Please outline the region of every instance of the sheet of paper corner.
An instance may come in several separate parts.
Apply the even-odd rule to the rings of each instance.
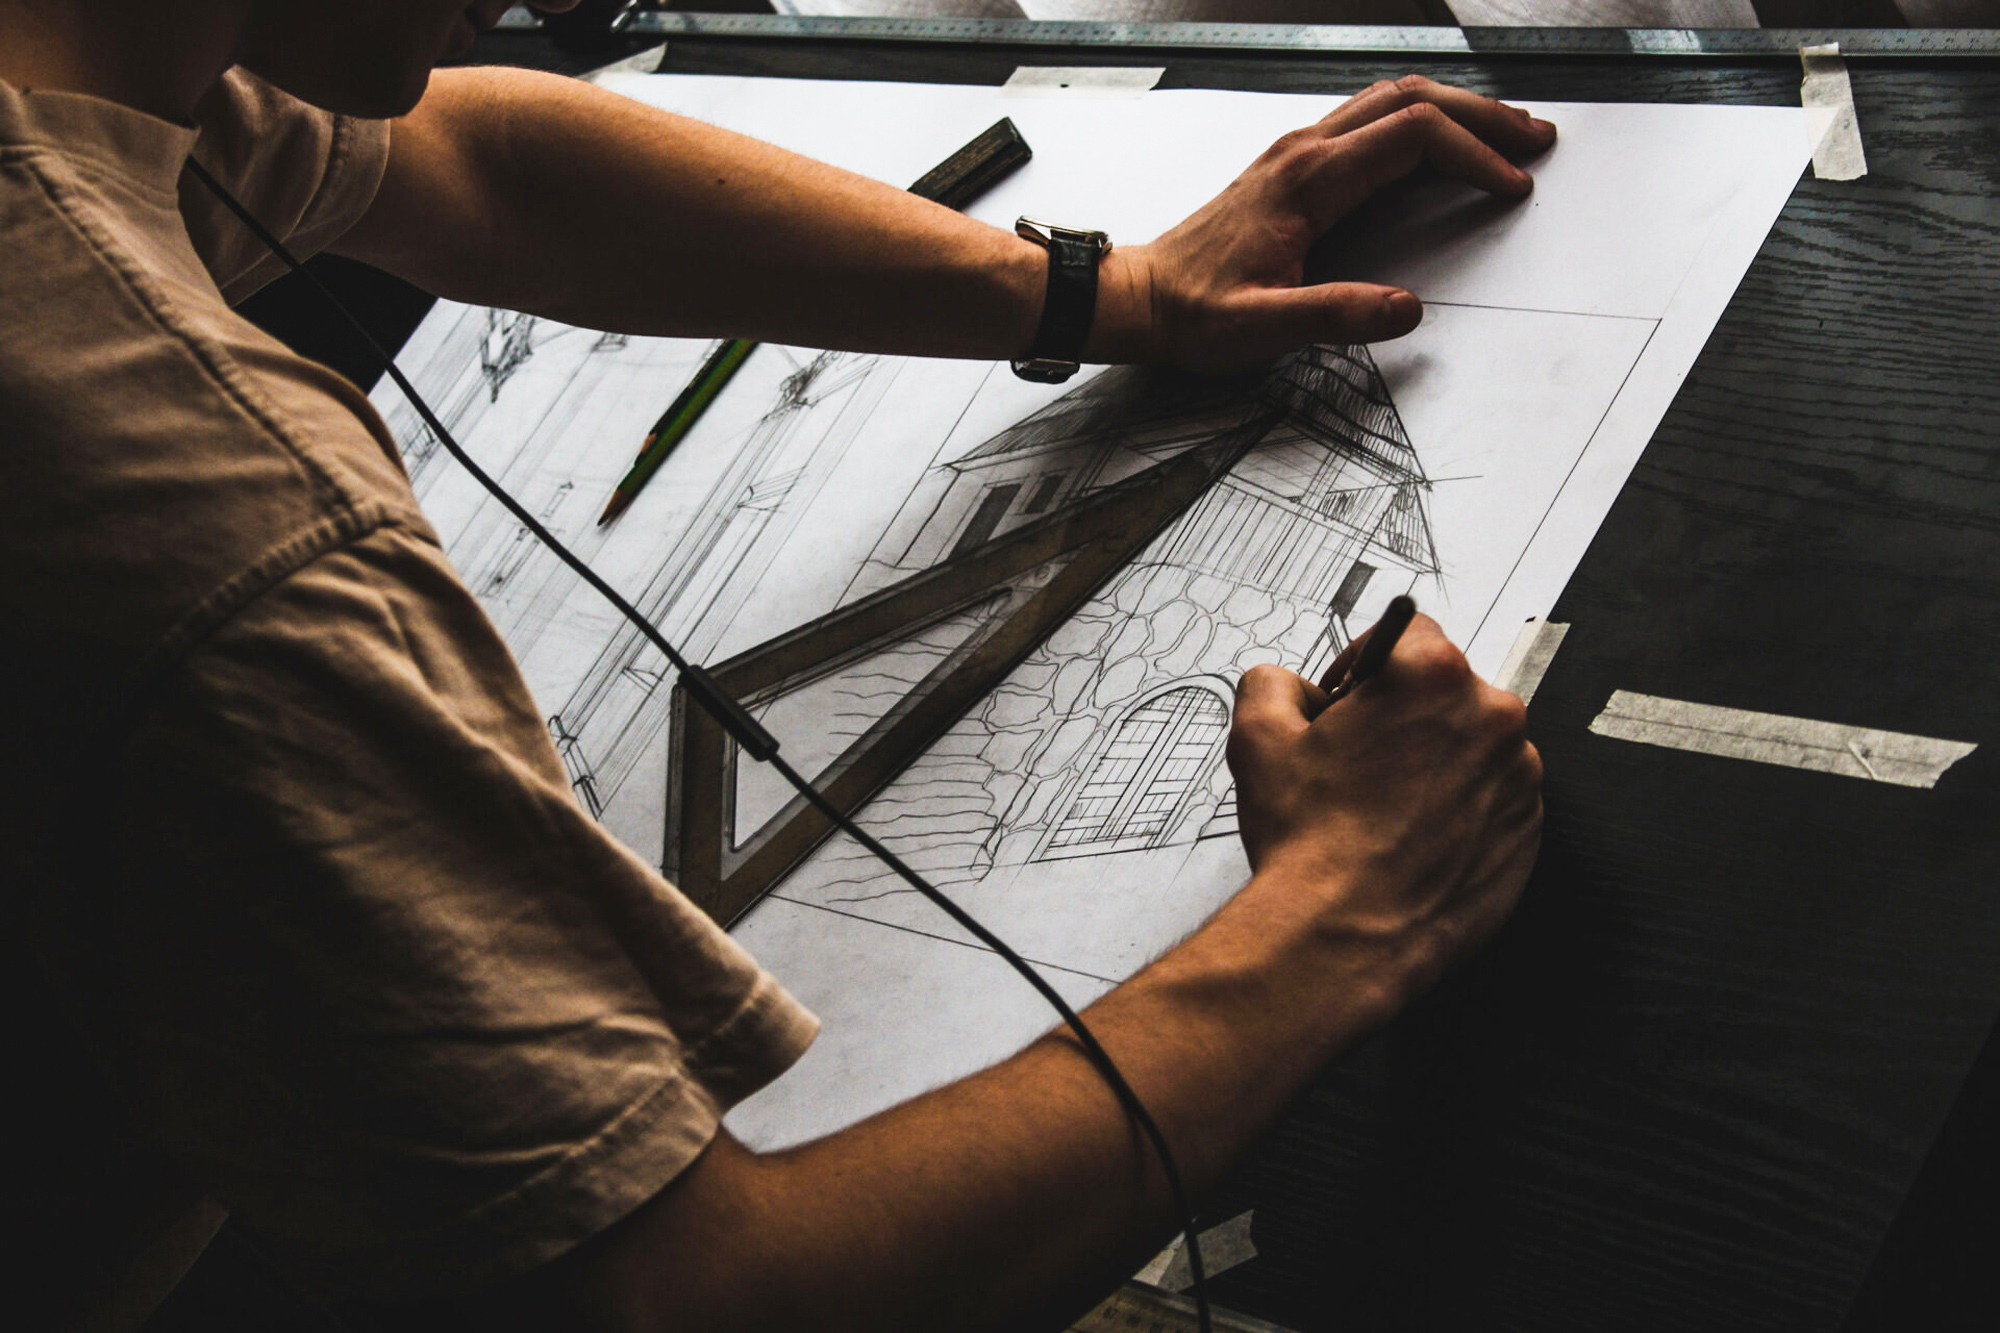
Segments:
[[[1530,617],[1523,625],[1492,681],[1496,687],[1513,692],[1526,704],[1530,703],[1570,627],[1567,623],[1550,622],[1540,617]]]

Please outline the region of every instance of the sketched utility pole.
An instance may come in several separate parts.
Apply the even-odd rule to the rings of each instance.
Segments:
[[[732,441],[726,465],[690,510],[671,514],[672,531],[610,551],[593,518],[603,495],[580,481],[600,469],[610,441],[606,419],[617,404],[669,398],[700,358],[685,341],[599,333],[504,310],[467,306],[442,312],[423,351],[407,360],[410,377],[453,435],[476,452],[484,469],[575,550],[639,593],[633,600],[698,659],[708,656],[787,534],[852,442],[900,365],[877,357],[828,353],[796,359],[768,410],[741,441]],[[447,465],[439,443],[399,393],[381,401],[419,500],[436,523],[450,558],[527,671],[554,683],[542,691],[556,706],[547,723],[580,802],[593,814],[628,828],[659,825],[657,794],[626,789],[626,780],[641,763],[658,763],[669,711],[670,668],[635,631],[621,625],[597,630],[601,607],[525,526]],[[793,350],[773,346],[758,354],[766,366],[797,358]]]
[[[436,404],[441,422],[459,439],[468,436],[491,405],[497,402],[503,385],[534,355],[538,322],[534,316],[490,308],[469,308],[452,324],[443,347],[419,373],[426,398]],[[415,487],[420,495],[440,444],[412,406],[399,398],[385,413]],[[544,337],[569,330],[559,325],[542,332]],[[449,368],[441,379],[436,371],[439,367]]]
[[[1222,756],[1235,675],[1257,661],[1319,671],[1391,597],[1440,572],[1428,509],[1429,483],[1382,377],[1364,348],[1317,345],[1291,357],[1259,384],[1201,382],[1131,369],[1108,370],[920,479],[834,611],[717,666],[718,679],[756,710],[786,709],[825,731],[819,784],[850,810],[873,798],[869,820],[888,844],[948,885],[982,880],[1001,867],[1106,855],[1144,856],[1235,830],[1234,802]],[[732,748],[715,726],[676,698],[669,788],[667,862],[685,890],[726,921],[770,887],[869,896],[879,869],[846,842],[825,845],[825,820],[796,800],[758,807],[740,798]]]
[[[852,443],[892,375],[878,373],[879,357],[821,352],[783,380],[778,398],[699,503],[692,521],[632,603],[694,662],[706,660],[776,551],[782,518],[796,519]],[[669,718],[670,667],[635,627],[620,624],[548,723],[577,795],[594,814],[600,814],[639,765],[657,757]],[[815,407],[836,402],[832,426],[822,435],[799,438],[801,427]]]

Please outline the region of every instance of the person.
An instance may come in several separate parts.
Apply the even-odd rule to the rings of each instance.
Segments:
[[[24,1074],[15,1085],[19,1290],[51,1298],[48,1326],[135,1327],[228,1211],[264,1254],[335,1309],[509,1327],[749,1329],[1058,1327],[1155,1251],[1175,1224],[1158,1163],[1065,1029],[982,1072],[794,1151],[753,1153],[720,1126],[724,1111],[798,1058],[815,1022],[719,930],[580,811],[520,675],[418,512],[384,425],[357,391],[231,313],[278,266],[183,170],[190,153],[296,249],[352,255],[445,296],[635,335],[715,335],[964,359],[1018,357],[1035,336],[1049,262],[1040,247],[892,188],[569,81],[520,71],[432,68],[500,18],[503,0],[10,0],[0,7],[0,412],[0,607],[8,627],[4,829],[10,995]],[[1378,678],[1333,707],[1320,686],[1273,665],[1243,677],[1228,747],[1252,878],[1203,928],[1088,1009],[1087,1018],[1166,1134],[1197,1197],[1313,1075],[1496,929],[1521,890],[1540,837],[1539,769],[1519,700],[1480,681],[1430,620],[1417,621]],[[1415,78],[1373,85],[1264,151],[1218,198],[1163,236],[1107,255],[1083,358],[1220,370],[1257,364],[1306,342],[1391,339],[1422,317],[1414,294],[1369,283],[1303,284],[1306,248],[1375,191],[1422,168],[1517,198],[1554,128],[1484,97]]]

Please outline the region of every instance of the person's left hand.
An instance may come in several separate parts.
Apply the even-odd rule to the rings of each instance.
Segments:
[[[1418,326],[1423,308],[1414,293],[1363,281],[1302,285],[1306,253],[1316,239],[1382,187],[1424,166],[1500,196],[1528,195],[1533,179],[1507,159],[1537,155],[1555,143],[1556,127],[1491,99],[1415,75],[1370,86],[1312,126],[1284,135],[1211,203],[1152,243],[1115,248],[1104,262],[1095,327],[1083,353],[1085,361],[1164,362],[1217,371],[1257,366],[1309,342],[1360,343],[1402,336]]]

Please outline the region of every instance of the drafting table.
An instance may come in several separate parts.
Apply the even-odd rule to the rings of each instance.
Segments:
[[[1803,181],[1551,618],[1573,626],[1534,702],[1530,727],[1548,765],[1544,857],[1517,918],[1488,950],[1384,1033],[1327,1071],[1211,1202],[1210,1222],[1254,1209],[1258,1258],[1214,1280],[1217,1303],[1296,1329],[1691,1329],[1922,1327],[1917,1306],[1939,1292],[1940,1232],[1965,1202],[1953,1182],[1996,1157],[1982,1139],[2000,1055],[1980,1056],[2000,1008],[2000,701],[1991,664],[2000,653],[2000,54],[1992,33],[1931,39],[1956,54],[1912,54],[1912,34],[1843,33],[1871,174],[1855,183]],[[664,71],[999,83],[1020,63],[1166,65],[1163,85],[1343,93],[1411,69],[1507,98],[1797,104],[1799,34],[1476,34],[1447,50],[1458,30],[1370,30],[1313,38],[1125,28],[1125,45],[1059,45],[1091,35],[1077,25],[914,27],[885,22],[644,15],[669,42]],[[1980,742],[1932,792],[1630,745],[1589,734],[1588,723],[1616,689]]]

